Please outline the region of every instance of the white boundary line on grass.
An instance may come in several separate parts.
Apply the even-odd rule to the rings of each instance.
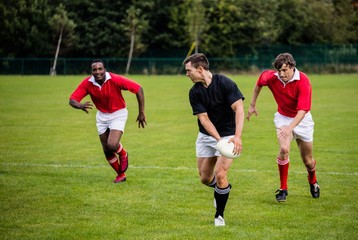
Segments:
[[[96,166],[80,165],[58,164],[43,164],[21,163],[8,163],[4,162],[6,163],[0,163],[1,165],[16,166],[40,167],[44,167],[73,168],[103,168],[108,166],[100,165]],[[177,167],[173,167],[151,166],[143,166],[129,165],[129,168],[136,169],[148,169],[169,170],[186,170],[197,171],[197,168],[183,167],[181,166]],[[358,172],[326,172],[318,171],[319,174],[336,175],[347,175],[358,176]],[[277,171],[270,170],[266,170],[246,169],[230,169],[230,171],[235,172],[268,172],[268,173],[272,172],[276,172]],[[307,174],[307,172],[297,171],[291,171],[292,173]]]

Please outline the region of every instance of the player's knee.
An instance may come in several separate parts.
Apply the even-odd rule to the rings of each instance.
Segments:
[[[303,158],[304,165],[305,165],[307,169],[314,169],[316,164],[316,161],[311,157],[305,157],[307,158]]]
[[[211,182],[211,178],[208,176],[200,176],[200,180],[202,184],[207,185],[209,185]]]
[[[113,152],[111,152],[107,150],[103,150],[104,153],[106,158],[108,159],[112,159],[114,157]]]
[[[280,149],[280,156],[288,156],[289,154],[290,148],[285,146],[281,146]]]
[[[218,172],[217,174],[216,172],[217,185],[221,186],[226,184],[227,182],[227,178],[226,173],[222,172]]]
[[[112,152],[116,152],[118,148],[118,144],[119,146],[118,142],[116,143],[108,143],[107,146],[108,151],[114,153]]]

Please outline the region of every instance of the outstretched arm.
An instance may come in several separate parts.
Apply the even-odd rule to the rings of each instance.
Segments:
[[[256,85],[255,84],[254,92],[253,90],[252,100],[251,100],[248,112],[246,119],[249,121],[250,118],[253,113],[257,116],[258,114],[258,112],[256,108],[256,102],[261,91],[262,87],[260,87]]]
[[[145,105],[144,92],[142,86],[139,91],[136,94],[137,99],[138,103],[138,109],[139,111],[138,116],[136,120],[138,123],[138,124],[139,129],[140,127],[145,128],[143,127],[147,124],[146,122],[145,109]]]
[[[81,103],[73,99],[70,99],[69,103],[73,108],[80,109],[84,111],[88,114],[89,113],[88,109],[92,109],[93,105],[89,102],[91,101],[87,101],[83,103]]]

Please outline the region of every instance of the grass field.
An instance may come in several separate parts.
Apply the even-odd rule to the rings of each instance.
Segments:
[[[226,227],[217,229],[213,225],[213,190],[201,184],[197,172],[194,146],[197,133],[196,117],[192,116],[188,98],[188,91],[192,84],[185,76],[129,76],[143,85],[146,97],[147,127],[139,130],[135,120],[138,112],[135,95],[125,93],[130,114],[122,141],[130,154],[130,164],[125,183],[113,184],[114,172],[105,161],[97,135],[95,124],[95,109],[88,114],[71,108],[68,104],[68,97],[84,76],[0,76],[0,239],[215,239],[358,239],[358,146],[358,74],[346,75],[310,75],[313,88],[313,101],[312,112],[315,122],[314,155],[317,161],[317,174],[321,189],[321,199],[314,199],[310,197],[307,175],[294,142],[292,148],[289,181],[289,195],[286,203],[277,203],[273,194],[279,186],[277,167],[275,160],[278,148],[272,121],[276,106],[269,90],[264,89],[258,102],[259,116],[245,123],[243,136],[244,152],[234,163],[229,174],[229,179],[233,187],[225,213]],[[232,76],[245,96],[246,111],[257,76]]]

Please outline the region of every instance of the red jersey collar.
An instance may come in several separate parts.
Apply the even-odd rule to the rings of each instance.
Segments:
[[[102,86],[98,84],[95,80],[94,76],[92,75],[89,79],[88,81],[93,83],[93,85],[100,87]],[[110,79],[111,79],[111,77],[109,73],[107,72],[105,72],[105,80],[103,84]]]
[[[294,69],[294,74],[293,76],[289,81],[285,82],[280,78],[278,72],[277,72],[273,75],[276,75],[279,80],[285,84],[286,84],[295,80],[300,80],[300,76],[299,72],[297,68]]]

